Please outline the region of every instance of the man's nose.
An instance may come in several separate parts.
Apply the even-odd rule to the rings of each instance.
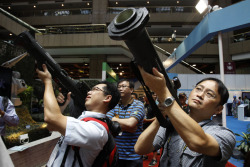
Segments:
[[[199,97],[203,99],[205,94],[205,91],[200,91],[202,92],[198,92],[197,95]]]

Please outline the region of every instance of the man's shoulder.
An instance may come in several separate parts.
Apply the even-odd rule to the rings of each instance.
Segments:
[[[217,134],[220,134],[220,132],[227,133],[234,135],[234,134],[229,128],[222,126],[218,125],[216,122],[213,121],[209,122],[209,123],[205,125],[203,129],[207,132],[210,131]]]
[[[133,100],[132,105],[139,105],[144,107],[144,105],[141,101],[134,99],[134,102]]]

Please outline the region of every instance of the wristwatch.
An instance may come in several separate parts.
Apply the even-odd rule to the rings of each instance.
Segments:
[[[173,97],[168,97],[162,102],[160,102],[158,106],[160,110],[163,110],[168,107],[172,105],[175,100],[175,98]]]

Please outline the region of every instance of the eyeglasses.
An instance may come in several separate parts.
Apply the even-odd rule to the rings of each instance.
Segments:
[[[100,91],[105,92],[105,91],[98,87],[94,87],[89,91]]]
[[[123,89],[130,86],[122,85],[118,85],[117,87],[118,89],[121,88]]]
[[[204,90],[204,87],[200,86],[196,86],[194,89],[196,93],[203,93],[204,92],[206,97],[210,99],[214,99],[216,96],[213,91],[209,90]]]

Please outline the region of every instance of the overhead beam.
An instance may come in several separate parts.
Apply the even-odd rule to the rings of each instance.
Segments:
[[[245,28],[250,26],[250,19],[249,15],[250,1],[246,0],[217,11],[207,14],[204,18],[195,28],[190,34],[178,47],[171,55],[167,60],[169,63],[169,65],[166,70],[168,71],[169,70],[188,56],[197,49],[214,36],[218,34],[218,32],[222,32],[223,33],[239,29]]]

